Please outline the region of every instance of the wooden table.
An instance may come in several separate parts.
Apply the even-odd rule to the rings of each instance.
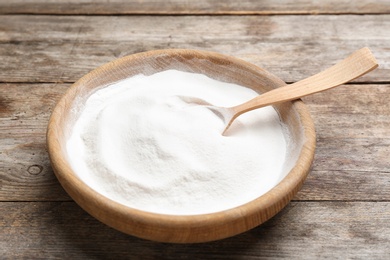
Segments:
[[[147,0],[141,1],[76,1],[0,0],[0,259],[58,258],[65,259],[104,258],[117,259],[128,258],[217,259],[236,258],[247,259],[281,257],[301,259],[331,258],[374,259],[389,259],[390,249],[390,2],[386,0],[376,1],[306,1],[302,0],[262,1],[249,0],[241,1],[182,1],[178,0],[160,1]],[[137,52],[165,48],[189,48],[215,51],[244,59],[268,70],[288,82],[294,82],[328,67],[355,50],[365,46],[370,47],[380,63],[379,69],[351,83],[327,92],[304,98],[312,114],[317,130],[317,150],[312,170],[303,188],[288,206],[268,222],[246,233],[224,240],[201,244],[166,244],[147,241],[123,234],[104,225],[84,212],[61,188],[52,171],[45,146],[45,132],[50,114],[55,104],[70,85],[92,69],[116,58]]]

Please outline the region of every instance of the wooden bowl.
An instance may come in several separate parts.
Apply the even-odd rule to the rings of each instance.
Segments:
[[[127,207],[103,196],[86,185],[71,168],[66,150],[66,142],[69,137],[80,110],[80,105],[98,88],[141,73],[148,75],[168,69],[173,69],[204,74],[215,79],[234,83],[254,89],[260,93],[285,85],[283,81],[266,71],[254,65],[235,58],[216,53],[192,50],[158,50],[136,54],[121,58],[100,67],[87,74],[69,88],[55,108],[50,119],[47,132],[47,142],[51,163],[57,178],[68,193],[83,209],[102,222],[118,230],[138,237],[161,242],[190,243],[211,241],[226,238],[244,232],[261,224],[276,214],[291,200],[301,187],[309,171],[314,156],[315,144],[315,131],[313,122],[307,109],[303,102],[299,100],[275,106],[280,115],[281,120],[287,125],[292,141],[288,147],[289,160],[285,162],[294,165],[292,169],[280,183],[264,195],[241,206],[220,212],[199,215],[181,216],[150,213]]]

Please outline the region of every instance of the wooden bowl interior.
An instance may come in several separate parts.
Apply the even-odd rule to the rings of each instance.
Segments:
[[[287,176],[273,189],[257,199],[239,207],[216,213],[188,216],[177,216],[149,213],[127,207],[117,203],[97,193],[80,180],[70,167],[66,150],[66,142],[70,135],[74,124],[80,113],[87,98],[96,90],[118,81],[141,73],[147,75],[161,71],[171,69],[204,74],[217,80],[234,83],[251,88],[260,93],[285,85],[283,81],[266,71],[246,62],[230,57],[215,53],[190,50],[162,50],[142,53],[128,56],[109,63],[91,72],[82,78],[71,87],[57,105],[53,112],[48,127],[47,138],[48,148],[52,166],[59,181],[72,198],[84,209],[102,222],[123,232],[143,238],[157,241],[182,243],[205,242],[229,237],[248,230],[264,222],[281,210],[292,198],[300,188],[307,175],[314,156],[315,140],[314,126],[306,107],[301,101],[289,102],[275,106],[283,122],[287,127],[291,141],[288,146],[288,159],[285,167],[293,167]]]

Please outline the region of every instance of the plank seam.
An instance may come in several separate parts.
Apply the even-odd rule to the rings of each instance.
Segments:
[[[344,200],[336,200],[338,199],[332,200],[322,200],[318,199],[308,200],[307,199],[303,200],[292,199],[291,202],[300,202],[304,203],[313,202],[346,202],[351,203],[349,202],[356,203],[372,202],[379,203],[386,203],[390,202],[390,200],[387,199],[383,200]],[[75,201],[71,200],[0,200],[0,203],[76,203]]]
[[[0,84],[73,84],[77,81],[30,81],[4,81],[0,80]],[[389,85],[390,83],[390,81],[377,81],[379,82],[374,81],[356,82],[352,82],[354,81],[343,84],[344,85]],[[287,84],[291,84],[295,82],[286,82]]]
[[[169,12],[148,12],[150,13],[142,12],[120,13],[93,13],[95,14],[87,13],[70,13],[48,12],[37,13],[31,12],[6,12],[0,13],[0,16],[7,15],[17,15],[36,16],[40,15],[45,16],[111,16],[109,17],[116,16],[304,16],[321,15],[325,16],[350,15],[355,15],[359,16],[366,15],[389,15],[390,12],[369,12],[365,13],[355,12],[315,12],[317,11],[309,12],[265,12],[257,11],[259,12],[231,11],[222,12],[209,13],[207,12],[185,12],[181,13]]]

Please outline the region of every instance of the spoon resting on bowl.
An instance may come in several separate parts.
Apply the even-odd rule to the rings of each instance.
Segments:
[[[222,134],[223,136],[235,119],[242,114],[255,109],[283,102],[294,100],[312,94],[327,90],[357,78],[369,72],[378,67],[377,61],[369,49],[366,47],[356,51],[346,58],[335,65],[321,72],[310,77],[289,85],[271,90],[260,95],[244,103],[231,107],[222,107],[214,106],[207,102],[201,99],[192,97],[180,96],[179,98],[188,103],[192,103],[204,106],[209,109],[222,119],[225,124],[225,128]]]

